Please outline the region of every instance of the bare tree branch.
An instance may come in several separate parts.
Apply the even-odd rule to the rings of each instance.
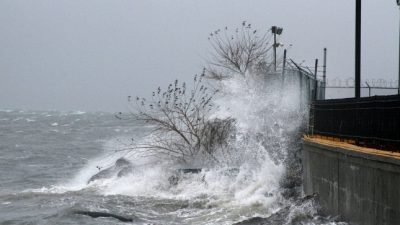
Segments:
[[[188,91],[185,83],[179,84],[178,80],[168,86],[164,92],[159,88],[152,94],[152,99],[138,98],[132,102],[133,106],[133,112],[128,116],[132,116],[136,121],[140,121],[153,126],[154,128],[146,140],[131,146],[131,151],[143,151],[152,155],[157,154],[176,159],[182,162],[186,162],[195,157],[201,155],[205,156],[213,162],[219,162],[214,155],[215,152],[222,149],[226,150],[230,134],[234,128],[234,119],[209,119],[209,113],[214,109],[213,98],[218,91],[212,89],[206,85],[203,81],[206,71],[204,70],[200,76],[196,75],[193,80],[193,88]]]
[[[224,30],[219,29],[209,34],[209,39],[212,51],[210,59],[208,60],[207,75],[210,78],[220,80],[230,76],[233,72],[245,76],[247,71],[251,70],[253,71],[263,71],[271,69],[271,68],[267,62],[269,50],[273,47],[270,43],[271,37],[272,36],[269,31],[261,32],[251,27],[251,24],[246,24],[245,20],[240,28],[236,28],[234,32],[231,32],[226,26]]]

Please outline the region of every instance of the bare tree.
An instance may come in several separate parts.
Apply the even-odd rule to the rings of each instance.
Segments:
[[[250,24],[246,24],[245,20],[241,27],[235,29],[233,33],[226,26],[223,30],[219,29],[211,33],[208,38],[211,44],[213,53],[208,61],[207,75],[211,78],[218,79],[222,79],[230,76],[231,74],[236,73],[245,76],[247,71],[250,71],[254,73],[266,73],[272,68],[272,64],[267,63],[268,54],[269,50],[273,47],[270,43],[271,35],[268,31],[263,32],[252,28]]]
[[[194,77],[192,88],[188,90],[185,83],[180,84],[177,80],[169,85],[167,89],[163,91],[160,87],[152,93],[152,97],[148,99],[138,97],[134,99],[128,98],[133,105],[132,117],[136,120],[152,125],[153,129],[146,140],[134,144],[128,150],[142,151],[157,156],[166,156],[186,162],[198,156],[204,156],[212,162],[217,162],[216,153],[226,154],[229,149],[228,143],[235,133],[234,119],[230,118],[221,119],[215,118],[210,118],[210,113],[215,107],[213,100],[218,91],[203,82],[204,78],[222,79],[236,73],[240,74],[245,77],[249,70],[252,74],[267,73],[272,65],[267,63],[268,53],[272,47],[269,43],[271,36],[269,32],[259,32],[252,28],[250,24],[243,22],[241,28],[237,28],[234,32],[230,32],[226,26],[223,31],[218,30],[210,34],[209,38],[213,52],[209,62],[208,68],[203,70],[202,74]]]
[[[152,94],[151,100],[137,97],[134,101],[129,97],[128,99],[134,104],[134,110],[131,114],[135,120],[144,122],[153,126],[154,129],[150,132],[150,138],[140,143],[136,143],[131,149],[145,151],[156,156],[167,156],[185,162],[197,156],[202,155],[214,162],[218,162],[214,155],[216,150],[226,151],[227,144],[233,127],[234,119],[210,119],[209,114],[212,110],[214,106],[212,100],[218,90],[212,90],[204,84],[203,79],[205,75],[205,71],[199,76],[195,76],[193,80],[193,88],[188,91],[185,83],[179,84],[178,80],[168,86],[164,92],[160,87]]]

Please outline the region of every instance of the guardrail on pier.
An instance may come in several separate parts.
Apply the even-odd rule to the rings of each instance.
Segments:
[[[400,152],[400,95],[392,95],[388,96],[380,96],[368,97],[357,99],[353,98],[341,99],[319,100],[312,102],[310,110],[310,122],[309,133],[312,135],[318,135],[337,138],[354,142],[358,145],[376,148],[386,150]]]

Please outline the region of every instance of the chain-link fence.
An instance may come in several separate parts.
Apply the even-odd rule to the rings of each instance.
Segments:
[[[289,79],[296,76],[298,85],[300,89],[301,102],[306,102],[308,108],[310,104],[309,125],[309,134],[316,135],[344,140],[361,145],[387,150],[396,151],[400,152],[400,100],[399,89],[397,80],[372,79],[363,80],[361,84],[361,98],[358,99],[354,98],[355,91],[354,78],[343,79],[335,78],[330,80],[318,75],[318,71],[314,68],[314,72],[308,67],[299,65],[292,61],[285,79]]]
[[[347,99],[341,99],[319,100],[315,101],[311,104],[310,117],[310,126],[309,131],[311,135],[319,135],[331,137],[335,137],[341,139],[353,140],[359,145],[400,152],[400,95],[392,95],[390,96],[376,96],[357,99],[353,98]]]

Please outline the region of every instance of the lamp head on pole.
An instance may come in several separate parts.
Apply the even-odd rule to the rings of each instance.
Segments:
[[[281,35],[283,30],[283,28],[275,26],[272,26],[271,30],[273,34]],[[399,1],[400,1],[400,0],[397,0]]]
[[[396,0],[398,6],[400,6],[400,0]]]

